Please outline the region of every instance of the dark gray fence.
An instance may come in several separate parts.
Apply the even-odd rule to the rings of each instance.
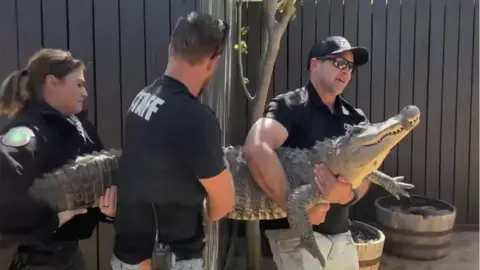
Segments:
[[[304,0],[302,5],[298,4],[296,18],[290,25],[283,38],[272,81],[270,96],[298,87],[308,80],[305,61],[309,49],[313,43],[329,35],[344,35],[354,44],[368,47],[372,53],[371,62],[357,71],[344,94],[347,100],[364,110],[371,121],[380,121],[392,115],[405,105],[414,104],[421,108],[422,122],[413,135],[408,136],[389,156],[382,167],[385,172],[392,175],[403,175],[416,186],[413,192],[448,201],[458,207],[457,224],[478,224],[479,215],[478,200],[479,163],[478,154],[479,109],[478,60],[478,7],[474,0],[388,0],[351,0],[338,1],[320,0]],[[172,27],[178,17],[200,7],[200,0],[145,0],[141,1],[121,0],[0,0],[0,77],[4,78],[12,71],[25,65],[29,56],[40,47],[51,47],[67,49],[88,63],[87,83],[90,96],[87,105],[90,115],[107,147],[122,147],[122,120],[127,107],[137,91],[162,73],[166,65],[167,48]],[[243,21],[251,28],[246,38],[250,50],[244,60],[246,75],[251,83],[257,79],[255,62],[259,59],[261,34],[257,26],[262,23],[260,3],[247,3],[245,7]],[[83,249],[89,258],[91,269],[109,269],[113,231],[111,226],[101,224],[93,238],[82,243]],[[240,89],[234,89],[234,103],[229,112],[235,124],[229,132],[231,143],[242,143],[247,131],[247,104]],[[374,186],[365,199],[353,209],[352,218],[364,220],[373,220],[373,199],[384,193]]]

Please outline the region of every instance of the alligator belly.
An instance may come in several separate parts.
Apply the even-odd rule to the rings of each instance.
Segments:
[[[266,195],[256,183],[252,179],[250,173],[246,164],[242,162],[240,163],[234,163],[230,162],[230,167],[232,174],[234,183],[236,199],[236,203],[232,212],[230,212],[226,218],[238,220],[265,220],[285,218],[286,214],[282,209],[278,207],[276,203]]]
[[[29,190],[30,194],[38,200],[47,202],[52,208],[59,212],[62,211],[95,206],[98,200],[112,184],[118,168],[118,160],[121,154],[120,150],[111,149],[110,151],[92,152],[94,153],[81,156],[75,160],[51,172],[46,174],[41,178],[35,180]]]

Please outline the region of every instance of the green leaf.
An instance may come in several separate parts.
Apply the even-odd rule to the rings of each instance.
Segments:
[[[243,80],[245,84],[248,84],[249,82],[248,78],[244,77]]]
[[[248,26],[245,26],[241,27],[241,35],[246,35],[248,33],[249,29],[249,27]]]

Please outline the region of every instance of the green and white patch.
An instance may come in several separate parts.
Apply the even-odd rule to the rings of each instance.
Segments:
[[[34,132],[29,128],[24,126],[19,126],[21,127],[15,127],[11,129],[3,136],[2,141],[1,139],[3,145],[14,147],[18,147],[27,145],[31,140],[31,138],[35,136]]]

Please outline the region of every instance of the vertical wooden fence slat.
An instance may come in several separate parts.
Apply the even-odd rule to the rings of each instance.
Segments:
[[[288,87],[287,91],[292,90],[301,86],[302,66],[302,23],[303,13],[302,8],[297,5],[296,14],[296,18],[293,20],[291,20],[288,26],[288,64],[287,68],[288,76]],[[252,24],[251,27],[255,27]],[[252,42],[249,43],[252,44]]]
[[[426,136],[427,108],[428,66],[429,34],[430,0],[416,1],[415,40],[415,56],[413,102],[416,106],[418,106],[423,117],[413,134],[412,169],[412,181],[415,186],[414,193],[424,195],[425,193],[425,163]]]
[[[18,69],[18,54],[17,31],[17,7],[16,0],[9,0],[7,1],[0,1],[0,60],[1,58],[0,67],[0,83],[4,81],[9,74]],[[8,121],[7,117],[0,117],[0,131]]]
[[[372,64],[371,59],[368,63],[362,66],[357,69],[357,102],[356,106],[362,110],[370,120],[370,102],[371,80],[371,68]],[[370,0],[358,0],[358,11],[358,46],[362,46],[366,47],[370,52],[370,56],[372,53],[372,47],[371,43],[372,29],[371,20],[372,8]]]
[[[145,0],[145,25],[146,67],[146,85],[151,84],[155,78],[159,77],[165,70],[168,58],[168,45],[170,41],[170,5],[169,1]]]
[[[385,80],[386,34],[386,0],[375,0],[373,3],[372,29],[371,65],[372,75],[371,84],[371,97],[370,120],[373,122],[379,122],[384,120]]]
[[[343,34],[343,9],[344,11],[343,1],[334,0],[330,0],[330,13],[329,36],[342,36]]]
[[[121,146],[121,91],[120,76],[121,72],[120,67],[120,44],[119,21],[119,9],[118,0],[94,0],[94,10],[95,60],[96,86],[97,92],[96,97],[97,120],[98,130],[106,148]]]
[[[413,104],[414,60],[414,49],[415,13],[415,6],[416,0],[403,0],[401,7],[401,20],[400,31],[401,35],[400,42],[400,66],[399,99],[399,108]],[[406,181],[412,183],[412,134],[408,134],[400,143],[398,147],[398,175],[404,176]],[[421,112],[421,121],[424,121],[423,116],[423,112]]]
[[[18,68],[18,54],[17,31],[17,11],[16,4],[17,0],[9,0],[5,1],[0,1],[0,57],[1,61],[0,68],[0,80],[2,81],[12,72]]]
[[[302,73],[301,80],[301,85],[305,85],[309,80],[309,70],[307,69],[309,65],[308,59],[308,55],[310,50],[315,43],[316,29],[315,20],[316,22],[316,8],[314,0],[304,0],[302,6],[298,6],[296,10],[302,9],[302,24],[301,28],[302,40],[301,69]]]
[[[43,46],[47,48],[63,49],[67,49],[68,45],[68,14],[67,1],[63,0],[41,0],[42,12],[43,34]]]
[[[86,87],[89,95],[83,107],[88,111],[89,120],[96,125],[96,115],[95,100],[96,96],[95,79],[94,39],[93,24],[93,6],[92,1],[82,1],[68,0],[67,6],[68,8],[68,41],[69,49],[74,56],[84,61],[86,68],[85,74],[86,83]]]
[[[386,72],[385,79],[385,107],[384,120],[398,113],[401,108],[398,107],[399,101],[399,77],[401,60],[400,59],[400,38],[401,8],[400,0],[394,0],[392,1],[388,1],[387,8],[386,44],[386,49],[385,68]],[[390,175],[397,175],[398,171],[398,145],[389,154],[383,164],[384,172]],[[376,99],[373,97],[372,101]]]
[[[427,103],[427,118],[426,125],[427,129],[426,134],[426,167],[425,172],[426,190],[426,195],[434,198],[438,197],[439,191],[439,185],[440,141],[441,137],[439,116],[441,115],[442,91],[442,81],[438,78],[442,78],[443,52],[443,42],[437,42],[443,40],[444,35],[444,18],[445,0],[436,0],[431,2],[430,32],[429,65]]]
[[[470,0],[460,0],[459,40],[458,69],[457,94],[456,134],[455,143],[455,172],[454,203],[457,208],[457,213],[456,222],[462,224],[466,223],[467,219],[468,201],[468,187],[469,169],[468,154],[470,150],[470,105],[469,107],[471,96],[472,84],[472,69],[473,43],[474,1]]]
[[[460,5],[458,0],[446,0],[444,51],[443,76],[431,79],[438,81],[441,77],[443,81],[443,87],[441,104],[441,112],[440,119],[438,120],[439,115],[435,115],[429,120],[434,122],[439,121],[441,126],[441,131],[438,136],[441,136],[440,173],[440,180],[438,184],[440,192],[439,197],[441,199],[453,203],[453,191],[455,178],[454,171],[455,161],[454,163],[455,141],[455,128],[457,88],[457,69],[459,18],[460,14],[459,11]]]
[[[20,68],[24,68],[27,64],[28,60],[31,56],[34,53],[42,47],[42,34],[41,1],[17,0],[17,15],[18,33],[17,31],[18,39],[19,63]]]
[[[83,107],[88,111],[89,120],[96,126],[95,89],[95,70],[93,32],[93,24],[92,1],[83,1],[69,0],[67,4],[68,10],[68,39],[69,49],[73,56],[84,61],[87,68],[85,72],[86,86],[89,95]],[[98,245],[97,241],[98,235],[98,226],[92,236],[88,239],[80,241],[80,247],[86,259],[89,269],[94,270],[98,269],[98,257],[97,259]]]
[[[122,121],[121,117],[122,113],[122,92],[120,80],[121,68],[120,54],[119,5],[118,0],[94,0],[94,11],[95,59],[96,85],[97,93],[96,98],[97,120],[98,130],[106,148],[115,147],[121,147],[122,137]],[[112,246],[113,230],[111,224],[99,223],[99,270],[110,269],[110,261],[112,253]]]
[[[329,36],[330,28],[330,0],[317,0],[316,17],[317,15],[316,26],[316,41],[319,42],[323,40],[328,36]]]
[[[121,87],[122,91],[121,95],[122,99],[122,122],[123,122],[131,102],[138,92],[141,91],[146,84],[145,57],[145,34],[144,24],[145,20],[144,15],[144,1],[139,1],[119,0],[120,18],[120,23],[121,77]]]
[[[479,143],[479,66],[479,24],[478,11],[479,7],[477,1],[475,7],[474,30],[474,36],[472,78],[472,86],[471,109],[470,144],[470,159],[469,176],[468,199],[468,218],[467,223],[472,224],[479,224]]]
[[[358,0],[345,0],[344,9],[344,23],[343,21],[344,29],[344,35],[346,39],[350,42],[352,46],[356,46],[358,43],[357,27],[358,25]],[[352,74],[351,79],[349,83],[345,89],[343,96],[352,106],[356,106],[357,92],[357,78],[358,72],[354,71]],[[369,50],[371,48],[366,48]]]

